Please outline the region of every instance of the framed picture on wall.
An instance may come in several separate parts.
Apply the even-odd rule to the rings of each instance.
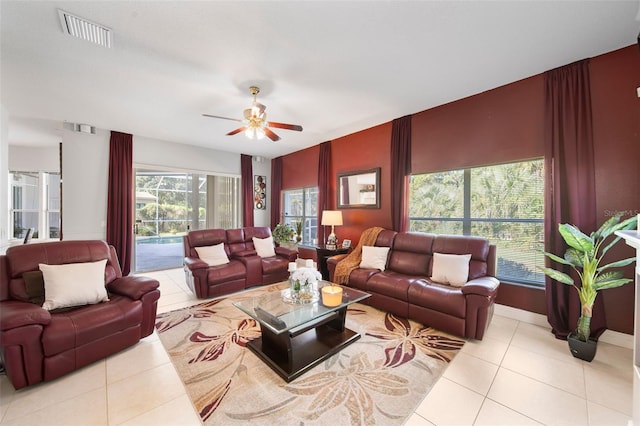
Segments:
[[[255,209],[260,210],[266,210],[266,176],[254,175],[254,205]]]

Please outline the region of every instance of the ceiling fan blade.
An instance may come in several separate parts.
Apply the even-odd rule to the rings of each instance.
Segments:
[[[280,137],[268,128],[265,127],[264,129],[265,133],[271,140],[275,142],[281,139],[280,138]]]
[[[222,119],[234,121],[241,122],[243,121],[241,119],[231,118],[219,116],[207,114],[201,114],[206,117]]]
[[[288,124],[269,121],[267,124],[270,127],[282,128],[283,129],[298,131],[302,131],[303,130],[302,126],[298,125]]]
[[[246,130],[247,128],[246,126],[242,126],[242,127],[236,129],[228,133],[226,134],[230,136],[231,136]]]

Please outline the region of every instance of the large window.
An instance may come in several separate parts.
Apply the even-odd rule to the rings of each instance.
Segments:
[[[544,164],[543,159],[531,161],[411,176],[409,208],[410,230],[442,234],[476,235],[485,237],[498,246],[498,278],[505,281],[533,285],[544,285],[544,276],[538,269],[544,262]]]
[[[54,238],[59,238],[60,226],[60,175],[56,173],[36,172],[9,172],[11,185],[12,203],[10,213],[10,219],[12,223],[12,238],[23,239],[28,229],[32,229],[32,237],[41,239]]]
[[[292,225],[295,229],[295,222],[303,222],[302,237],[303,235],[302,243],[311,244],[313,240],[317,238],[317,223],[318,187],[310,187],[283,191],[283,201],[284,223]]]

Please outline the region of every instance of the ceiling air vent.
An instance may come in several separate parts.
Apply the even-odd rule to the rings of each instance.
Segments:
[[[90,42],[109,48],[111,47],[111,29],[104,26],[69,13],[62,10],[58,10],[63,32],[67,34],[81,39]]]

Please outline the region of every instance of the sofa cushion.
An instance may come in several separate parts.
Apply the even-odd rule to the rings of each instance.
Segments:
[[[104,275],[107,259],[95,262],[74,263],[59,265],[40,264],[39,267],[43,274],[45,293],[45,300],[42,307],[47,310],[98,303],[109,300],[106,292]]]
[[[382,247],[362,246],[362,255],[360,264],[360,268],[375,269],[382,271],[384,271],[386,266],[388,254],[390,249],[389,247]]]
[[[207,282],[210,284],[218,284],[227,281],[231,281],[239,279],[244,279],[246,276],[246,268],[239,260],[231,260],[228,264],[209,267],[207,271]]]
[[[211,266],[223,265],[230,262],[224,247],[224,243],[220,243],[218,244],[209,246],[197,247],[195,249],[197,253],[199,258],[204,261]]]
[[[407,232],[405,233],[399,233],[395,236],[387,268],[407,275],[429,277],[430,273],[429,267],[431,262],[432,246],[434,235],[431,234]]]
[[[450,254],[434,253],[431,280],[440,283],[449,284],[453,286],[460,287],[466,283],[468,279],[469,267],[469,263],[471,258],[471,254],[458,255]]]
[[[419,306],[443,313],[455,316],[459,318],[465,318],[466,314],[466,299],[460,288],[431,282],[423,279],[415,281],[408,290],[408,299],[410,304]]]
[[[42,271],[29,271],[22,274],[22,276],[24,281],[26,294],[27,294],[29,302],[37,305],[42,306],[45,300],[45,294],[44,281]]]
[[[380,294],[406,302],[408,299],[408,288],[417,280],[421,277],[412,277],[389,270],[387,270],[382,272],[372,275],[367,282],[365,291],[369,291],[375,293]]]
[[[121,331],[141,324],[143,316],[142,303],[138,301],[133,301],[126,296],[112,295],[110,302],[81,307],[61,313],[51,315],[51,323],[43,330],[42,341],[43,349],[45,356],[51,356],[113,335]]]
[[[253,237],[252,240],[256,251],[258,255],[263,258],[274,257],[275,255],[275,248],[274,243],[272,237],[262,238]]]
[[[267,275],[281,273],[285,271],[288,271],[289,259],[283,257],[277,256],[272,256],[274,257],[261,258],[262,268],[262,274]]]

